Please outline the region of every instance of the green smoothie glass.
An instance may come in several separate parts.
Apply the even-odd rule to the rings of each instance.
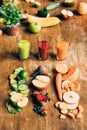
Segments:
[[[22,40],[18,42],[19,55],[21,60],[24,60],[29,58],[30,52],[30,42],[26,40]]]

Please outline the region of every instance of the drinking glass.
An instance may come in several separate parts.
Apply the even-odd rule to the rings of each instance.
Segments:
[[[46,34],[40,34],[37,38],[38,49],[38,53],[39,59],[44,60],[48,59],[50,46],[50,36]]]

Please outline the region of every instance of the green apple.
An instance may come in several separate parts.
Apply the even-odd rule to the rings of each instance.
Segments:
[[[38,33],[41,29],[41,25],[40,24],[36,22],[33,22],[29,24],[29,30],[33,33]]]

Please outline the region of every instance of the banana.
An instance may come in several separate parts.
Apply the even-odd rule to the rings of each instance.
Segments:
[[[27,14],[25,14],[25,18],[26,17],[28,22],[30,23],[35,22],[39,23],[41,26],[42,27],[48,27],[56,25],[60,22],[60,19],[56,17],[52,17],[44,18],[31,15]]]

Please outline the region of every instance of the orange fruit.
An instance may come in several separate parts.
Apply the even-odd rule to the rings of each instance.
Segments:
[[[56,65],[56,71],[62,74],[66,74],[68,70],[68,68],[66,64],[60,64]]]

